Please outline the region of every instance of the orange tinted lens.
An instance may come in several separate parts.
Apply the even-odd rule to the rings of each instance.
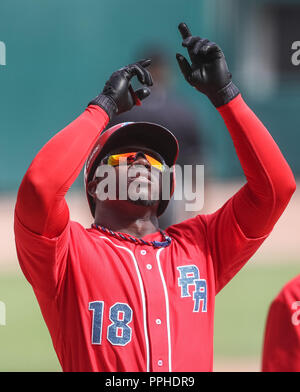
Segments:
[[[112,166],[116,166],[120,164],[120,160],[123,158],[124,161],[124,158],[128,158],[132,156],[135,156],[135,153],[121,153],[123,154],[118,154],[110,155],[108,159],[108,164]]]
[[[147,154],[145,154],[146,157],[148,161],[151,165],[152,166],[156,168],[161,171],[163,171],[164,167],[162,163],[154,158]]]
[[[108,159],[108,164],[112,166],[116,166],[123,162],[121,160],[121,159],[124,160],[124,158],[128,158],[132,157],[134,158],[136,156],[137,152],[131,152],[129,153],[122,153],[118,154],[110,155]],[[147,154],[144,154],[149,163],[156,168],[161,171],[163,171],[164,168],[163,164],[154,158]]]

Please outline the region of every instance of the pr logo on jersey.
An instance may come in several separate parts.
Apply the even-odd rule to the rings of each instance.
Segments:
[[[187,265],[183,266],[176,267],[179,270],[180,276],[178,279],[178,284],[181,289],[181,297],[183,298],[188,297],[192,297],[194,304],[193,312],[199,312],[201,308],[201,312],[207,312],[207,285],[205,279],[200,279],[200,275],[198,267],[194,265]]]

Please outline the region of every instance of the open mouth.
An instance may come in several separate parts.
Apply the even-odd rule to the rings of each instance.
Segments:
[[[152,184],[153,182],[150,177],[146,176],[148,177],[143,176],[139,175],[141,176],[132,177],[128,177],[128,183],[130,184],[134,182],[136,185],[141,184],[141,185]]]
[[[152,182],[150,178],[143,176],[138,176],[134,178],[134,181],[142,183],[148,183]]]
[[[140,182],[152,182],[153,180],[151,170],[150,171],[147,167],[139,165],[133,165],[129,168],[128,173],[128,178],[130,181],[134,180]]]

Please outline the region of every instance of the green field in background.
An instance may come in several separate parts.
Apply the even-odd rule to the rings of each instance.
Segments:
[[[6,309],[6,326],[0,326],[0,371],[60,371],[60,366],[53,348],[51,339],[47,328],[42,317],[40,310],[32,289],[21,273],[0,275],[0,300],[5,303]]]
[[[216,297],[215,330],[215,356],[230,357],[256,357],[260,356],[265,321],[268,308],[271,301],[285,283],[299,273],[300,269],[297,264],[275,265],[269,266],[249,263]],[[0,301],[4,302],[6,307],[6,326],[0,326],[0,371],[61,371],[60,367],[53,348],[49,334],[42,317],[36,300],[31,288],[21,273],[7,273],[0,275]]]
[[[299,263],[286,263],[281,265],[263,264],[249,262],[216,297],[215,316],[215,333],[214,348],[215,356],[244,357],[261,357],[261,353],[264,335],[264,329],[268,310],[271,302],[285,284],[291,279],[300,273],[300,260]]]

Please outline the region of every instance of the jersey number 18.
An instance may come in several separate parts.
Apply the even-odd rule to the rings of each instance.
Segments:
[[[132,333],[132,329],[128,325],[132,320],[132,310],[128,304],[116,302],[109,310],[109,318],[112,323],[108,326],[107,331],[107,340],[113,345],[120,346],[124,346],[131,341]],[[102,341],[103,314],[104,312],[104,301],[94,301],[89,303],[89,310],[93,312],[92,323],[92,344],[101,345]]]

